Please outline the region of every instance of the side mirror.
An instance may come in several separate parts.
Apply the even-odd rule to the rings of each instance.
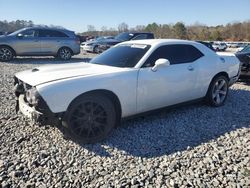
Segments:
[[[161,58],[157,60],[156,59],[155,65],[150,69],[154,72],[156,72],[158,68],[162,67],[166,66],[164,67],[170,66],[170,64],[169,60]]]
[[[19,38],[23,38],[23,34],[22,33],[18,33],[20,34],[17,34],[18,39]]]

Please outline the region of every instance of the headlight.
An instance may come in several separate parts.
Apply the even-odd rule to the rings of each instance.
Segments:
[[[32,87],[32,88],[26,91],[25,96],[26,100],[29,104],[34,105],[34,106],[38,104],[38,101],[39,95],[35,87]]]

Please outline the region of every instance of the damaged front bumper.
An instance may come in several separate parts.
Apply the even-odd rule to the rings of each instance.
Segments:
[[[33,87],[15,77],[14,78],[14,91],[16,98],[16,112],[20,111],[24,116],[28,118],[34,123],[38,123],[41,125],[49,125],[47,124],[54,125],[58,125],[58,123],[60,123],[62,114],[64,113],[53,113],[50,109],[47,104],[44,100],[39,94],[35,87]]]
[[[30,119],[33,124],[36,123],[37,123],[40,125],[49,125],[47,124],[53,125],[57,125],[60,123],[60,119],[58,115],[51,112],[50,109],[47,108],[43,109],[43,112],[38,111],[33,105],[33,107],[28,104],[25,100],[25,98],[24,94],[20,94],[16,102],[16,109],[17,113],[19,110],[26,118]]]
[[[17,102],[17,106],[16,111],[20,110],[21,113],[26,117],[32,120],[32,122],[37,122],[45,118],[43,118],[44,115],[40,112],[39,112],[33,107],[29,106],[29,104],[25,102],[24,97],[24,95],[19,95],[18,100],[15,102]]]

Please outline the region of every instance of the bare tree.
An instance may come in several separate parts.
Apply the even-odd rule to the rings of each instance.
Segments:
[[[140,32],[144,32],[146,27],[143,25],[137,25],[135,28],[136,31]]]
[[[95,26],[91,25],[87,25],[87,31],[90,32],[96,31]]]
[[[127,24],[124,22],[122,22],[122,23],[118,25],[118,31],[121,32],[127,32],[129,28],[128,24]]]

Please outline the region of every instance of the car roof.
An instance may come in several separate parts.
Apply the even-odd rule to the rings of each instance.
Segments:
[[[122,33],[135,34],[154,34],[151,32],[122,32]],[[120,32],[120,34],[121,34],[121,33]]]
[[[123,42],[116,45],[117,46],[125,44],[133,44],[150,45],[152,49],[153,48],[156,48],[163,45],[180,44],[186,44],[191,45],[197,48],[204,54],[210,54],[214,55],[215,54],[213,50],[210,48],[209,48],[203,44],[193,41],[188,40],[174,39],[147,39],[145,40],[135,40]]]
[[[65,29],[66,28],[61,28],[49,27],[35,26],[33,27],[27,27],[23,29],[42,29],[53,30],[62,31],[66,31],[73,32],[73,31]]]
[[[121,44],[142,44],[154,46],[162,43],[175,44],[197,44],[196,42],[187,40],[175,39],[148,39],[144,40],[133,40],[120,43]]]

